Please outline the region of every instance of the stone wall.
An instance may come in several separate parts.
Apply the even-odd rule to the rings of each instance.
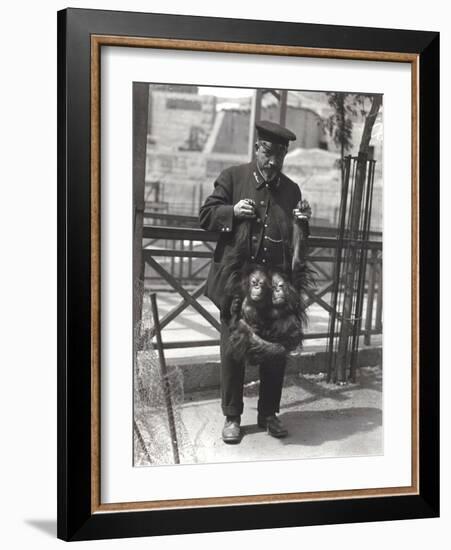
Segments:
[[[216,112],[216,100],[214,96],[199,95],[191,93],[156,91],[151,90],[149,103],[150,109],[149,117],[150,121],[149,128],[152,139],[159,148],[173,150],[177,150],[181,147],[187,147],[193,129],[199,129],[201,136],[200,144],[205,141],[209,134],[214,123]]]

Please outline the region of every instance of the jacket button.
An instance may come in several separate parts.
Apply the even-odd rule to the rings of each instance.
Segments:
[[[257,218],[256,221],[257,223],[261,223],[261,219],[259,218]]]
[[[252,241],[255,242],[258,240],[257,237],[258,236],[252,236]]]
[[[262,262],[265,263],[266,263],[266,259],[263,259]]]
[[[261,200],[263,201],[260,201],[260,205],[263,206],[265,205],[265,201]]]
[[[255,260],[255,256],[251,256],[251,260]]]

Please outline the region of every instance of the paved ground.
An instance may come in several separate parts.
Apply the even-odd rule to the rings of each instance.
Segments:
[[[199,392],[187,395],[180,412],[185,434],[181,451],[181,463],[206,463],[240,461],[379,455],[383,453],[382,404],[382,371],[380,367],[361,368],[358,383],[341,386],[326,383],[322,375],[295,375],[287,377],[283,394],[280,416],[289,431],[289,437],[279,440],[272,438],[256,425],[258,382],[247,384],[245,391],[245,409],[242,419],[244,435],[240,445],[225,445],[220,438],[223,420],[217,391]],[[150,438],[145,435],[145,439],[150,443]]]

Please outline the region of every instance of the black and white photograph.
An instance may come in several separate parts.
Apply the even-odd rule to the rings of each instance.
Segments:
[[[383,375],[383,184],[384,110],[383,95],[369,90],[292,90],[133,82],[133,372],[133,466],[138,467],[276,460],[378,456],[384,454]]]

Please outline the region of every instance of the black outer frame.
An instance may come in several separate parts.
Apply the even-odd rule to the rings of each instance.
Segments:
[[[67,540],[80,540],[281,527],[435,517],[439,515],[439,167],[439,33],[431,32],[337,26],[77,9],[58,11],[58,537]],[[103,513],[91,514],[91,316],[90,139],[90,34],[216,41],[387,52],[414,53],[420,55],[419,104],[419,204],[420,257],[419,300],[420,315],[419,460],[420,495],[404,496],[182,509]]]

